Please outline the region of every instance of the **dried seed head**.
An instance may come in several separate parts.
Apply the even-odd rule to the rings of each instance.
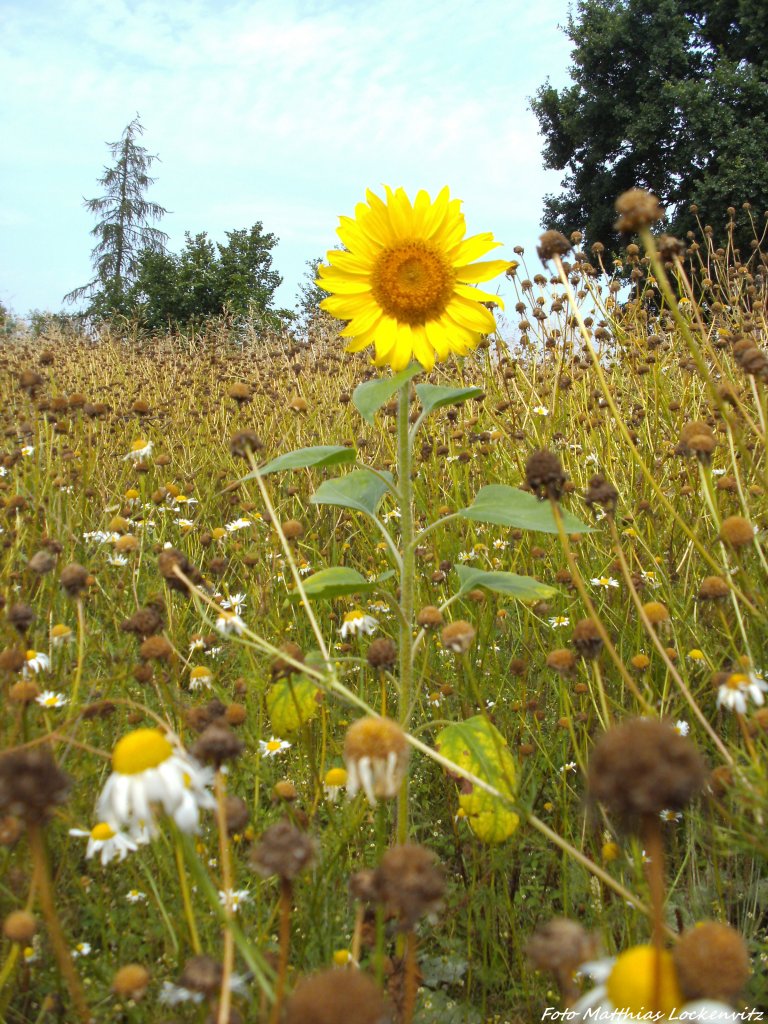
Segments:
[[[637,827],[640,817],[658,815],[663,809],[682,810],[703,788],[706,778],[705,766],[700,754],[691,741],[681,735],[667,722],[653,719],[635,718],[609,729],[598,740],[590,758],[588,774],[588,788],[592,798],[601,802],[629,828]]]
[[[8,622],[22,635],[25,634],[34,620],[35,616],[34,610],[28,605],[21,602],[12,605],[8,608],[7,615]]]
[[[290,519],[282,524],[282,531],[287,540],[295,540],[301,538],[304,533],[304,525],[299,521],[294,519]]]
[[[247,803],[240,797],[232,795],[228,795],[225,800],[225,812],[227,832],[231,835],[237,833],[242,832],[248,822],[250,815]]]
[[[567,478],[557,454],[547,449],[540,449],[533,452],[527,460],[525,469],[526,481],[530,489],[540,497],[550,498],[556,500],[560,499]]]
[[[158,568],[166,583],[169,588],[184,593],[188,593],[188,585],[175,574],[177,570],[181,571],[193,584],[198,585],[202,582],[202,576],[198,569],[191,564],[183,553],[177,549],[169,548],[161,551],[158,557]]]
[[[471,647],[476,635],[475,628],[468,622],[464,620],[457,620],[443,627],[441,634],[441,640],[444,648],[454,653],[461,654],[466,653]]]
[[[546,666],[564,677],[572,676],[576,667],[576,658],[572,651],[568,649],[562,648],[551,651],[548,655],[546,661]]]
[[[87,587],[89,575],[87,570],[81,565],[77,563],[72,563],[63,569],[60,575],[60,584],[68,596],[74,598],[79,597],[82,591]]]
[[[264,447],[263,443],[257,434],[251,430],[245,430],[234,433],[230,440],[230,451],[233,456],[243,458],[248,458],[248,453],[258,451]]]
[[[704,922],[685,932],[673,950],[673,957],[682,991],[688,999],[708,999],[729,1001],[736,998],[744,988],[752,973],[748,951],[743,937],[728,925],[715,922]]]
[[[12,942],[16,942],[26,946],[30,944],[37,930],[37,922],[34,916],[26,910],[15,910],[8,914],[3,922],[3,934]]]
[[[271,662],[271,676],[275,679],[286,677],[300,670],[283,658],[277,657]],[[281,645],[279,650],[296,662],[304,663],[304,654],[301,648],[295,643],[289,641]]]
[[[716,576],[708,576],[703,579],[698,590],[698,600],[721,600],[727,597],[730,591],[728,584],[723,578]]]
[[[179,979],[179,984],[190,991],[201,993],[207,998],[214,996],[220,988],[223,971],[221,964],[208,955],[201,954],[192,957],[186,961],[181,975]]]
[[[540,237],[540,243],[537,247],[537,254],[542,262],[546,263],[555,256],[562,256],[571,250],[572,244],[561,232],[554,230],[547,230]]]
[[[434,853],[419,844],[405,844],[389,848],[374,872],[373,885],[377,900],[383,903],[397,916],[403,929],[409,931],[422,916],[436,912],[440,907],[445,887],[443,871]]]
[[[601,506],[606,512],[613,513],[615,510],[618,498],[618,490],[601,474],[597,474],[590,479],[587,490],[585,494],[585,502],[590,508],[595,505]]]
[[[35,573],[39,575],[43,575],[48,573],[56,566],[56,556],[49,550],[43,549],[33,554],[28,563],[28,568]]]
[[[572,644],[580,656],[587,660],[593,660],[597,658],[602,650],[603,640],[597,625],[593,619],[582,619],[575,625],[572,636]]]
[[[0,654],[0,671],[14,673],[21,671],[26,663],[26,658],[25,651],[17,648],[5,648]]]
[[[145,638],[160,632],[163,628],[164,622],[160,608],[154,604],[136,611],[133,616],[122,621],[119,627],[121,631],[129,632]]]
[[[252,397],[252,392],[250,386],[242,382],[237,382],[229,387],[227,393],[228,397],[234,401],[239,405],[249,402]]]
[[[654,601],[643,604],[643,611],[650,622],[654,625],[669,621],[670,617],[669,611],[663,603]]]
[[[354,970],[330,969],[304,978],[298,983],[285,1008],[284,1024],[390,1024],[394,1019],[383,994],[374,980],[363,971]]]
[[[384,637],[375,639],[371,642],[366,653],[366,658],[368,663],[372,668],[389,669],[393,668],[397,661],[398,654],[396,644],[389,638]]]
[[[158,635],[149,637],[142,642],[139,649],[139,654],[142,659],[146,661],[166,661],[170,659],[174,652],[171,644],[166,637]]]
[[[596,936],[588,934],[579,923],[566,918],[555,918],[538,926],[526,947],[526,953],[531,964],[535,969],[551,971],[558,976],[565,972],[572,973],[583,963],[592,959],[597,955],[598,941]]]
[[[0,756],[0,812],[13,815],[30,823],[42,823],[48,818],[53,808],[66,800],[71,783],[70,777],[59,769],[49,751],[41,747],[33,747],[10,752]]]
[[[424,607],[417,613],[416,620],[419,627],[427,629],[435,628],[443,624],[443,617],[441,611],[435,606],[429,605]]]
[[[251,854],[249,861],[250,866],[263,877],[278,876],[284,880],[291,881],[312,865],[316,857],[317,847],[315,840],[298,829],[286,819],[268,828]]]
[[[747,519],[741,516],[734,515],[728,517],[722,521],[720,528],[719,536],[720,540],[732,547],[742,547],[753,543],[755,535],[753,527]]]
[[[615,202],[615,208],[619,216],[615,224],[615,230],[631,234],[650,226],[665,216],[665,212],[656,196],[642,188],[633,188],[620,195]]]
[[[675,258],[683,260],[686,250],[686,246],[684,242],[669,234],[663,233],[656,238],[656,244],[660,255],[663,260],[670,262]]]
[[[218,770],[225,761],[237,759],[245,746],[243,742],[222,719],[218,718],[204,729],[191,749],[192,755],[202,762],[212,763]]]
[[[112,985],[112,991],[120,997],[138,1001],[145,995],[150,979],[150,973],[142,964],[129,963],[118,969],[113,978]]]

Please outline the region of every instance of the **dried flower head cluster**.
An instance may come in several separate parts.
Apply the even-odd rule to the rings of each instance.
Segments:
[[[71,779],[59,768],[47,747],[37,746],[9,752],[0,756],[0,813],[12,815],[32,824],[39,824],[47,820],[55,808],[66,800],[71,786]]]

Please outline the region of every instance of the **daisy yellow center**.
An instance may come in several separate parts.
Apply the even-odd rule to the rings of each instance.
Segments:
[[[37,658],[37,652],[34,650],[26,650],[26,660],[31,661]]]
[[[360,609],[354,609],[344,615],[344,622],[347,623],[357,622],[365,617],[365,613]]]
[[[373,296],[384,312],[398,321],[414,325],[421,325],[440,316],[445,310],[453,294],[455,274],[451,265],[438,248],[430,242],[419,239],[401,240],[382,250],[376,258],[371,275],[371,288]]]
[[[681,1006],[684,1001],[679,986],[672,956],[665,950],[658,950],[648,945],[633,947],[621,954],[616,961],[606,984],[608,997],[616,1007],[633,1013],[639,1013],[658,1010],[668,1014],[677,1006]],[[654,1005],[657,997],[658,1005]]]
[[[347,770],[340,768],[333,768],[326,773],[325,782],[327,786],[342,786],[346,784],[347,778]]]
[[[730,675],[726,682],[727,687],[734,690],[739,690],[745,687],[749,682],[748,678],[743,674],[737,673]]]
[[[109,824],[102,822],[92,828],[90,835],[92,839],[97,840],[105,841],[113,838],[116,834]]]
[[[61,638],[67,636],[71,634],[71,628],[63,624],[57,624],[52,628],[51,633],[52,638]]]
[[[200,666],[193,668],[190,674],[192,678],[196,679],[211,678],[211,673],[207,668]]]
[[[113,750],[113,767],[116,773],[128,775],[138,774],[148,769],[156,767],[168,759],[173,751],[171,744],[159,730],[146,728],[133,731],[120,739]]]
[[[269,740],[266,745],[268,751],[273,752],[279,751],[281,749],[282,743],[280,740]]]
[[[147,442],[143,439],[140,439],[133,442],[131,446],[131,450],[135,452],[141,450],[147,446]]]

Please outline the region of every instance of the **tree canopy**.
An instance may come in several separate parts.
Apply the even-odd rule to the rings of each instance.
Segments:
[[[680,235],[697,226],[689,205],[697,204],[706,220],[722,224],[727,206],[737,207],[736,242],[745,245],[754,236],[748,217],[757,215],[761,232],[763,211],[768,205],[768,77],[768,3],[764,0],[578,0],[565,30],[573,44],[571,73],[573,84],[559,91],[546,81],[531,102],[544,140],[543,155],[546,168],[565,171],[562,194],[546,196],[543,224],[567,233],[581,229],[589,243],[599,241],[613,249],[619,240],[613,229],[615,197],[636,185],[658,195],[669,216],[668,230]]]

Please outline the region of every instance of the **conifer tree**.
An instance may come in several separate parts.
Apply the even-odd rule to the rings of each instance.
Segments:
[[[84,298],[90,298],[89,314],[107,314],[123,311],[129,290],[136,278],[140,253],[146,250],[163,253],[168,235],[149,223],[158,220],[168,211],[158,204],[145,200],[145,192],[155,181],[148,173],[157,157],[148,153],[136,140],[145,132],[138,115],[124,129],[119,141],[107,144],[116,163],[106,168],[98,183],[105,189],[101,196],[83,201],[86,208],[100,218],[91,232],[99,241],[91,253],[94,272],[93,280],[67,294],[63,301],[74,302]]]

